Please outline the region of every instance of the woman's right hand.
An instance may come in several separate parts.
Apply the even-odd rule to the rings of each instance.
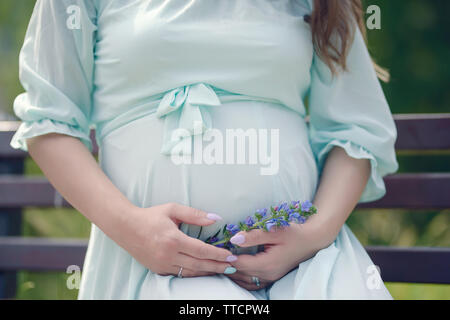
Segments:
[[[222,218],[214,214],[208,214],[200,210],[174,203],[170,203],[146,208],[133,207],[129,221],[120,227],[120,233],[113,239],[143,265],[159,275],[177,275],[182,266],[182,277],[192,277],[221,274],[227,269],[228,273],[233,273],[234,269],[229,262],[235,261],[236,257],[228,250],[216,247],[189,236],[179,230],[179,224],[184,223],[201,226],[211,225]]]
[[[213,224],[216,220],[207,218],[207,213],[196,209],[172,203],[146,208],[139,208],[131,203],[104,173],[93,156],[83,143],[77,138],[62,134],[50,133],[27,139],[27,144],[30,154],[52,184],[69,203],[142,264],[157,274],[166,275],[177,275],[180,267],[183,267],[182,277],[192,277],[224,273],[225,269],[232,266],[226,261],[232,261],[236,258],[226,249],[218,248],[188,236],[179,230],[178,226],[183,223],[205,226]]]

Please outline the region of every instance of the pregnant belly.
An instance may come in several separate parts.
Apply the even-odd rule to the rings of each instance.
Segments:
[[[164,120],[158,118],[153,114],[143,117],[115,130],[103,138],[100,144],[100,164],[104,171],[118,188],[137,206],[147,207],[170,202],[175,202],[221,215],[224,220],[202,230],[200,238],[204,239],[217,231],[220,226],[226,223],[235,223],[254,213],[256,209],[263,208],[284,201],[312,199],[317,183],[317,167],[307,138],[307,128],[303,118],[294,112],[280,105],[257,101],[234,101],[215,107],[209,107],[214,135],[213,139],[205,141],[206,136],[198,136],[196,144],[202,148],[192,148],[191,163],[175,161],[171,157],[160,153],[163,138]],[[182,225],[182,231],[196,238],[200,229],[196,226]],[[236,128],[245,134],[244,143],[239,144],[240,137]]]

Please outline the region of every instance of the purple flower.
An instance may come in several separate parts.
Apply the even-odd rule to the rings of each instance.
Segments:
[[[311,209],[312,205],[312,203],[311,202],[307,200],[308,201],[304,201],[301,205],[301,210],[307,212]]]
[[[261,214],[262,218],[266,217],[267,213],[267,208],[263,208],[265,209],[259,209],[256,211],[260,216]]]
[[[235,248],[235,244],[234,246],[231,242],[227,242],[225,246],[224,247],[224,248],[231,249]]]
[[[208,241],[208,243],[214,243],[220,240],[216,237],[211,237]]]
[[[245,224],[249,227],[253,226],[253,225],[255,222],[255,220],[250,216],[248,216],[245,221]]]
[[[289,226],[289,221],[285,220],[283,217],[279,217],[281,218],[278,218],[278,220],[280,224],[280,225],[284,227],[285,226]]]
[[[294,212],[290,214],[289,215],[289,221],[298,221],[299,217],[300,219],[300,214],[298,212]]]
[[[301,224],[305,223],[307,220],[307,216],[317,213],[317,208],[309,201],[292,201],[281,203],[274,207],[259,209],[256,212],[254,216],[249,216],[243,221],[238,222],[238,224],[227,224],[223,231],[225,238],[221,241],[217,235],[220,231],[214,236],[208,239],[206,242],[214,245],[217,242],[223,242],[215,245],[217,247],[231,249],[238,247],[229,242],[229,238],[242,230],[257,229],[262,229],[270,231],[275,227],[286,227],[295,222]]]
[[[287,202],[286,202],[284,203],[283,203],[279,206],[278,211],[285,210],[285,211],[289,209],[289,206]]]
[[[226,228],[226,230],[230,232],[233,235],[240,231],[239,227],[237,225],[233,224],[228,224]]]
[[[306,222],[306,218],[303,216],[301,216],[297,219],[298,223],[302,224]]]

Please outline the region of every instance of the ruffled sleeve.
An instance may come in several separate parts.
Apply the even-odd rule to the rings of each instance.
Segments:
[[[375,201],[385,195],[385,186],[382,177],[398,170],[394,145],[397,134],[393,118],[379,82],[361,32],[357,29],[347,60],[348,70],[333,77],[329,69],[317,55],[314,58],[311,70],[311,82],[309,100],[310,130],[310,142],[321,173],[329,151],[335,146],[343,148],[349,156],[358,159],[369,159],[371,164],[371,175],[359,202]]]
[[[92,107],[91,96],[93,81],[94,55],[94,47],[96,27],[96,9],[93,1],[75,0],[37,0],[25,37],[24,43],[19,56],[19,77],[25,92],[16,97],[14,104],[14,112],[23,121],[10,142],[12,147],[27,151],[26,139],[49,133],[58,133],[72,136],[78,138],[92,151],[92,147],[89,135],[90,129],[90,115]]]

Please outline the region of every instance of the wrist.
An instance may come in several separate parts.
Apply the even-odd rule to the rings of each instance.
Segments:
[[[325,214],[321,215],[319,211],[317,214],[312,216],[308,218],[307,222],[305,222],[305,226],[309,231],[311,235],[312,239],[317,246],[319,250],[329,246],[336,238],[339,233],[340,229],[335,224],[330,221]]]
[[[110,238],[114,239],[118,236],[123,235],[124,231],[133,228],[132,224],[136,221],[135,217],[137,213],[140,208],[131,203],[129,200],[125,198],[118,200],[114,201],[110,201],[106,206],[105,213],[99,226],[105,234],[107,234]]]

